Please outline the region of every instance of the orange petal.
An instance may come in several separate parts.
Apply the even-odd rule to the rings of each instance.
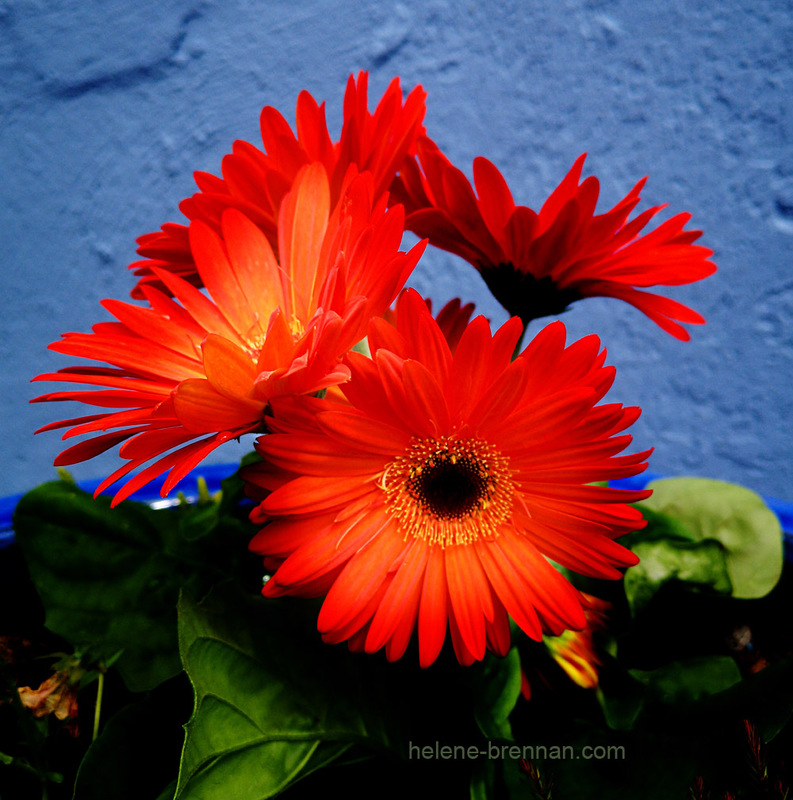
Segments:
[[[218,335],[210,334],[202,345],[203,360],[207,379],[216,391],[230,399],[241,399],[250,397],[257,374],[256,367],[250,356],[237,345]]]
[[[194,379],[181,382],[177,387],[173,396],[174,409],[179,420],[186,429],[194,433],[203,433],[223,431],[232,431],[242,428],[255,429],[262,419],[263,411],[263,404],[241,398],[229,398],[216,391],[207,379]]]
[[[314,293],[315,282],[321,284],[324,277],[324,265],[319,264],[319,256],[328,222],[330,207],[330,191],[327,173],[322,163],[314,163],[305,167],[298,173],[292,189],[281,205],[279,217],[279,252],[282,266],[288,279],[287,308],[289,314],[305,320],[316,310],[309,306]]]

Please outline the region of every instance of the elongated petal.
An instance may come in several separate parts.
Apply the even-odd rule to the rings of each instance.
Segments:
[[[202,379],[182,381],[175,390],[173,400],[176,416],[187,431],[199,434],[219,430],[255,429],[263,413],[263,407],[259,403],[238,398],[232,399],[214,389],[209,381]]]

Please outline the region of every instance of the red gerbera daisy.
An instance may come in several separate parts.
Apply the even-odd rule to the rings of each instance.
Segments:
[[[399,299],[396,328],[379,318],[369,325],[371,359],[352,351],[346,358],[352,379],[340,387],[347,402],[313,398],[287,398],[273,403],[272,433],[256,441],[264,462],[246,471],[253,492],[271,490],[251,516],[255,522],[268,522],[250,544],[274,573],[263,589],[264,595],[326,596],[317,624],[326,642],[349,641],[349,648],[374,652],[385,646],[388,659],[400,658],[417,626],[420,663],[428,666],[439,655],[448,627],[458,660],[464,665],[483,658],[486,648],[502,656],[510,647],[509,616],[532,638],[585,625],[580,594],[547,559],[592,577],[613,578],[638,559],[613,539],[643,526],[640,512],[627,504],[648,495],[590,484],[639,473],[649,452],[617,456],[632,439],[622,432],[639,416],[639,409],[598,403],[613,383],[614,369],[605,365],[598,338],[591,335],[565,348],[565,330],[561,321],[546,327],[514,361],[510,360],[522,327],[514,317],[492,337],[486,320],[480,315],[467,326],[453,354],[423,300],[411,289]]]
[[[308,163],[322,163],[329,178],[332,207],[338,201],[350,167],[373,173],[375,197],[386,191],[408,153],[414,150],[416,138],[422,131],[426,94],[420,85],[415,87],[403,103],[399,78],[394,78],[373,113],[369,113],[367,97],[368,74],[362,70],[356,80],[350,75],[344,99],[344,120],[340,140],[332,143],[325,120],[324,103],[319,105],[307,91],[300,92],[297,102],[295,136],[285,119],[274,107],[264,107],[260,120],[264,152],[244,140],[235,141],[232,153],[222,158],[222,178],[198,171],[194,176],[200,191],[180,204],[180,210],[189,220],[202,220],[219,234],[223,210],[237,207],[264,232],[277,254],[278,241],[277,224],[279,207],[300,169]],[[141,278],[132,295],[143,298],[142,287],[152,281],[164,290],[155,273],[156,267],[173,272],[197,285],[201,283],[190,249],[187,226],[168,222],[159,231],[140,236],[138,252],[144,258],[129,265]]]
[[[432,141],[424,137],[417,142],[418,160],[407,159],[394,186],[393,199],[402,202],[408,211],[406,226],[436,246],[464,257],[478,269],[494,296],[511,313],[527,323],[533,319],[563,312],[572,301],[588,296],[612,296],[632,304],[674,337],[687,341],[691,336],[678,322],[701,325],[705,321],[698,313],[674,300],[641,290],[647,286],[688,284],[706,277],[716,271],[709,249],[692,243],[702,235],[698,230],[683,230],[691,215],[680,212],[643,236],[639,233],[664,206],[653,207],[628,220],[639,200],[646,178],[638,182],[625,198],[606,213],[595,214],[600,182],[593,176],[580,182],[585,155],[580,156],[564,179],[537,212],[525,206],[516,206],[506,182],[494,165],[483,157],[473,160],[475,193],[464,174],[452,165]]]
[[[107,409],[122,409],[54,423],[40,429],[71,428],[63,437],[103,432],[60,453],[56,466],[83,461],[124,441],[119,454],[129,462],[102,482],[97,493],[154,457],[164,456],[133,478],[115,495],[115,503],[170,468],[162,496],[215,447],[246,432],[263,431],[263,411],[273,396],[316,392],[348,378],[348,368],[340,364],[340,357],[365,335],[369,317],[383,313],[400,291],[424,248],[421,244],[407,254],[399,252],[404,216],[400,205],[386,211],[386,196],[374,202],[372,178],[368,172],[350,181],[344,200],[332,213],[328,175],[321,164],[303,167],[280,207],[278,231],[280,264],[261,230],[237,209],[225,209],[218,233],[200,220],[190,224],[190,244],[198,273],[210,297],[171,272],[154,269],[174,299],[149,285],[142,288],[149,308],[111,300],[102,303],[119,322],[97,324],[91,334],[69,333],[49,348],[65,354],[106,362],[112,367],[72,367],[34,379],[102,386],[99,390],[72,390],[42,395],[33,402],[73,400]]]

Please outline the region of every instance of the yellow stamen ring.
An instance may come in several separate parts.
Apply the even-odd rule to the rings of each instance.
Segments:
[[[477,439],[459,439],[441,437],[436,439],[414,439],[407,451],[389,464],[382,474],[380,484],[386,495],[387,506],[402,528],[406,539],[410,536],[421,538],[431,545],[469,544],[481,538],[492,540],[510,513],[515,491],[509,468],[509,460],[488,443]]]

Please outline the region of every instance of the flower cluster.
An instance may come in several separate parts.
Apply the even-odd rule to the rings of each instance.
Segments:
[[[116,321],[95,325],[91,333],[68,333],[50,349],[99,364],[70,367],[35,379],[83,386],[41,395],[35,402],[74,401],[94,407],[95,414],[56,421],[43,429],[67,428],[63,439],[86,436],[57,456],[58,466],[81,462],[118,445],[124,464],[101,483],[98,493],[121,481],[114,504],[164,472],[163,496],[216,447],[243,434],[257,434],[256,449],[263,460],[242,473],[257,504],[250,518],[262,527],[250,546],[272,574],[263,594],[325,597],[317,625],[325,641],[398,659],[417,633],[419,662],[426,667],[438,657],[448,632],[458,661],[467,664],[510,647],[510,619],[531,638],[584,628],[586,602],[554,564],[595,578],[616,578],[637,559],[614,540],[644,524],[633,504],[647,493],[609,488],[604,482],[643,471],[649,451],[624,455],[639,409],[602,401],[615,377],[596,335],[569,344],[561,321],[546,326],[518,353],[526,324],[589,295],[626,299],[677,338],[689,337],[680,323],[703,323],[696,311],[643,289],[698,281],[716,269],[682,213],[642,234],[660,207],[629,218],[640,198],[643,180],[609,212],[595,215],[599,183],[592,176],[581,182],[583,155],[538,212],[516,204],[500,172],[484,158],[474,160],[474,185],[444,156],[424,131],[425,92],[418,86],[405,99],[395,78],[373,111],[368,108],[366,72],[347,83],[341,136],[334,142],[325,124],[324,107],[303,91],[297,100],[296,135],[278,111],[267,106],[260,115],[263,150],[239,140],[222,162],[222,177],[197,172],[198,192],[180,204],[189,224],[169,224],[140,238],[133,302],[103,301]],[[473,307],[454,300],[433,317],[430,303],[404,286],[428,242],[469,260],[513,317],[495,333]],[[408,252],[399,249],[405,229],[425,238]]]

